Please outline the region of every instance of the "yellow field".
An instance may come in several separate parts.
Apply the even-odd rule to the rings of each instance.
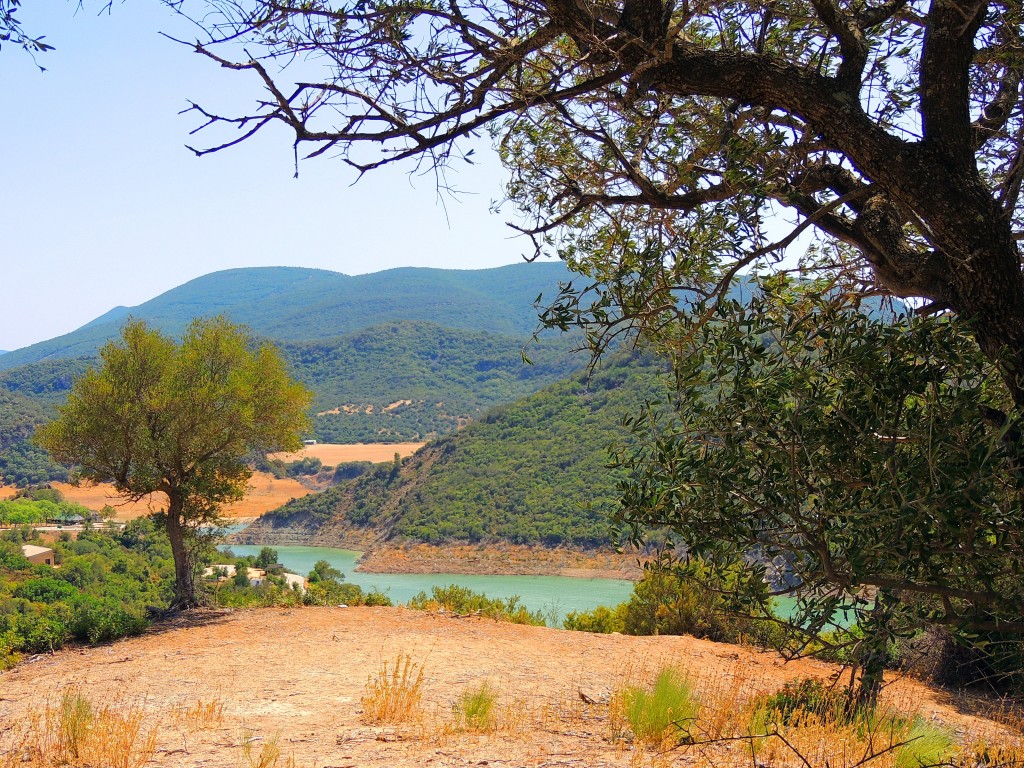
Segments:
[[[249,488],[243,501],[223,507],[222,515],[229,519],[254,518],[280,506],[289,500],[307,495],[312,492],[291,478],[277,479],[268,474],[256,472],[250,480]],[[110,484],[76,487],[66,483],[55,483],[50,484],[62,493],[67,500],[97,511],[108,505],[116,510],[115,519],[121,521],[130,520],[164,508],[167,504],[162,494],[154,494],[137,502],[127,503],[117,495]],[[0,486],[0,499],[12,496],[17,489]]]
[[[328,444],[324,443],[305,447],[300,451],[292,453],[280,453],[270,454],[269,458],[288,462],[300,460],[307,457],[319,458],[326,466],[335,466],[341,463],[359,461],[367,461],[377,463],[391,461],[396,452],[403,458],[416,452],[425,443],[361,444]]]

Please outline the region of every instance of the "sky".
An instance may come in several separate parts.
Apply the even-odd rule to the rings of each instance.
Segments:
[[[302,162],[295,180],[290,136],[283,129],[219,153],[198,158],[184,146],[198,141],[187,134],[198,125],[194,116],[178,114],[191,100],[223,109],[246,104],[258,91],[245,74],[228,72],[159,34],[163,32],[187,39],[195,33],[155,0],[115,3],[109,13],[96,14],[95,2],[80,10],[76,0],[41,0],[26,4],[18,15],[30,35],[43,34],[57,50],[31,57],[11,45],[0,48],[0,147],[0,350],[12,350],[71,331],[116,306],[134,306],[201,275],[235,267],[291,265],[359,274],[402,266],[483,268],[518,262],[531,246],[505,226],[511,214],[490,213],[491,204],[500,198],[504,172],[487,147],[478,148],[476,165],[466,165],[451,179],[464,195],[439,197],[432,175],[416,175],[410,166],[381,169],[356,182],[356,174],[336,158]]]

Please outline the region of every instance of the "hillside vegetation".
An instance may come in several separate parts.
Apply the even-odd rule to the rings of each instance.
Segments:
[[[548,334],[538,341],[530,341],[538,322],[533,304],[539,294],[553,295],[568,274],[560,262],[475,270],[401,269],[355,277],[319,270],[291,268],[260,268],[229,270],[199,278],[133,309],[116,308],[73,333],[5,355],[0,366],[0,481],[22,485],[66,479],[68,473],[28,440],[36,426],[53,418],[75,379],[96,361],[96,352],[130,315],[173,335],[195,317],[222,313],[249,326],[257,337],[278,343],[293,375],[314,391],[312,436],[322,442],[387,442],[420,441],[452,432],[497,404],[508,403],[567,376],[586,362],[572,351],[578,340],[571,335]]]
[[[290,503],[262,518],[253,531],[285,527],[300,528],[312,535],[322,530],[373,532],[382,537],[439,543],[509,541],[513,543],[594,547],[610,544],[607,514],[615,498],[615,475],[606,468],[608,444],[626,439],[621,418],[636,411],[643,400],[656,398],[662,386],[660,362],[646,355],[622,353],[591,376],[583,372],[517,402],[495,408],[459,432],[433,441],[400,465],[380,465],[349,482]]]
[[[560,282],[572,277],[561,262],[544,262],[478,270],[454,270],[403,268],[365,275],[349,276],[324,270],[284,267],[232,269],[200,277],[133,308],[118,307],[69,334],[7,353],[0,358],[0,371],[43,360],[92,356],[107,341],[115,337],[129,314],[169,335],[179,335],[194,318],[224,314],[234,323],[246,325],[260,336],[282,341],[305,341],[336,337],[390,321],[423,321],[461,329],[522,337],[528,337],[538,323],[533,305],[539,293],[553,298]]]

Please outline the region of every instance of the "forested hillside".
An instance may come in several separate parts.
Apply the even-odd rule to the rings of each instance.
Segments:
[[[572,374],[587,361],[584,357],[571,353],[577,339],[568,335],[552,335],[532,344],[525,338],[447,328],[431,323],[398,322],[379,325],[339,339],[305,343],[282,343],[280,347],[294,375],[314,391],[314,436],[324,442],[379,442],[428,439],[451,432],[495,405],[510,402]],[[530,356],[531,364],[523,361],[524,352]]]
[[[370,530],[383,537],[438,543],[460,541],[510,541],[516,543],[593,547],[610,543],[607,514],[615,499],[615,475],[606,468],[608,444],[628,439],[621,418],[636,411],[644,399],[656,399],[663,385],[661,363],[646,355],[621,353],[591,376],[583,372],[514,403],[496,408],[460,432],[433,441],[399,466],[377,466],[354,480],[288,504],[260,520],[261,535],[267,528],[299,527],[309,536]]]
[[[560,281],[572,279],[562,262],[540,262],[480,270],[453,270],[404,268],[353,277],[324,270],[284,267],[232,269],[200,277],[133,308],[118,307],[69,334],[10,352],[0,358],[0,370],[46,359],[92,356],[106,341],[116,336],[122,323],[130,315],[175,336],[196,317],[224,314],[234,322],[249,326],[257,335],[277,340],[306,341],[336,337],[388,321],[430,321],[451,328],[527,337],[538,324],[533,304],[539,293],[553,299]]]

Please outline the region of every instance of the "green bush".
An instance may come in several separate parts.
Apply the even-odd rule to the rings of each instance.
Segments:
[[[497,693],[485,682],[477,687],[465,690],[454,708],[460,725],[468,729],[478,731],[486,731],[492,726],[494,718]]]
[[[849,719],[850,713],[851,694],[848,688],[826,685],[822,680],[814,678],[805,678],[785,685],[775,693],[765,697],[757,708],[765,713],[764,722],[782,725],[789,725],[802,714],[812,714],[827,723],[841,722]]]
[[[94,644],[110,641],[121,637],[141,634],[148,625],[147,619],[139,613],[112,599],[99,599],[91,597],[83,597],[74,607],[74,613],[71,624],[71,633],[77,639]]]
[[[43,603],[69,602],[81,595],[80,591],[66,581],[47,576],[28,580],[24,582],[14,589],[13,596],[34,602]]]
[[[484,594],[474,592],[468,588],[457,585],[451,585],[444,587],[433,586],[429,598],[425,592],[420,592],[409,601],[408,607],[420,610],[441,610],[464,615],[475,614],[501,621],[545,627],[546,623],[540,611],[530,611],[519,603],[520,598],[516,595],[503,600],[489,598]]]
[[[627,604],[623,603],[613,609],[601,605],[588,612],[569,612],[563,622],[563,628],[568,630],[607,634],[617,632],[623,634],[625,627]]]
[[[635,687],[628,688],[620,694],[621,712],[637,740],[645,744],[658,747],[666,743],[679,744],[692,740],[690,734],[690,726],[695,722],[699,708],[692,686],[678,671],[672,668],[664,668],[651,688]]]

